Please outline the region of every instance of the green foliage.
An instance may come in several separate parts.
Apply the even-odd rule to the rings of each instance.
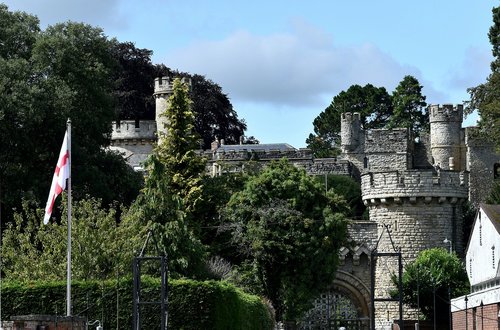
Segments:
[[[477,213],[477,209],[474,205],[474,204],[468,201],[464,203],[462,203],[462,207],[463,229],[463,242],[468,242],[473,228],[475,218]]]
[[[498,150],[500,150],[500,54],[499,50],[500,44],[500,7],[496,7],[492,9],[493,17],[493,24],[490,29],[488,36],[492,45],[492,51],[494,59],[490,66],[492,70],[485,83],[479,85],[468,89],[471,99],[466,104],[466,112],[471,113],[476,109],[480,116],[479,127],[484,138],[493,142]]]
[[[169,257],[169,270],[174,274],[193,276],[201,270],[204,253],[204,248],[195,233],[198,225],[193,220],[197,205],[202,199],[202,179],[205,168],[205,162],[195,152],[197,138],[193,128],[194,118],[190,108],[190,101],[188,95],[188,86],[184,85],[179,79],[174,79],[173,94],[169,101],[169,106],[166,112],[168,134],[160,137],[159,143],[146,163],[147,174],[145,187],[126,216],[131,223],[138,223],[152,231],[159,241],[160,249],[166,252]]]
[[[286,159],[269,164],[259,175],[248,179],[243,190],[233,194],[224,212],[228,227],[232,233],[236,252],[243,259],[239,267],[243,281],[257,292],[266,296],[271,300],[276,309],[278,319],[283,318],[293,320],[308,308],[312,298],[322,291],[333,278],[338,264],[338,250],[346,243],[347,229],[344,213],[347,209],[345,200],[331,191],[326,196],[321,185],[303,171],[290,164]]]
[[[205,176],[203,179],[204,193],[199,208],[200,212],[196,216],[203,228],[200,232],[200,239],[209,248],[212,255],[230,255],[233,251],[231,246],[226,242],[230,241],[229,233],[218,230],[222,223],[220,214],[231,197],[234,193],[243,189],[244,183],[248,176],[243,173],[233,173],[230,175],[212,176]]]
[[[202,178],[205,172],[205,168],[206,160],[195,153],[198,148],[198,136],[194,130],[194,115],[191,108],[192,103],[189,97],[189,86],[182,83],[177,77],[173,84],[173,93],[169,100],[169,105],[163,115],[167,120],[167,127],[168,133],[164,136],[160,136],[160,141],[154,151],[153,157],[157,157],[164,166],[165,175],[169,177],[167,181],[167,188],[170,194],[178,196],[182,202],[182,206],[187,214],[196,210],[196,204],[202,199]]]
[[[32,48],[36,40],[36,35],[40,30],[39,25],[39,21],[36,17],[23,12],[16,12],[12,13],[8,11],[8,7],[4,4],[0,4],[0,43],[2,46],[0,49],[0,58],[5,59],[12,59],[16,58],[29,59]]]
[[[100,201],[93,198],[73,202],[72,215],[72,278],[82,280],[112,278],[118,273],[130,273],[131,260],[142,242],[137,239],[138,233],[137,228],[131,227],[127,222],[117,225],[116,220],[117,215],[114,208],[104,209],[100,207]],[[41,222],[44,211],[25,201],[22,210],[14,214],[14,221],[8,224],[3,234],[2,255],[2,269],[7,279],[21,281],[52,280],[63,280],[66,276],[67,234],[67,217],[62,216],[60,223],[50,223],[44,226]],[[65,203],[62,209],[62,214],[67,214]]]
[[[314,134],[310,134],[306,141],[307,145],[314,153],[315,157],[330,157],[338,154],[338,148],[340,144],[340,122],[341,114],[347,112],[359,112],[361,117],[362,124],[365,129],[376,128],[381,128],[386,125],[392,113],[392,106],[391,97],[384,87],[375,87],[370,84],[368,84],[363,87],[358,85],[352,85],[347,91],[343,91],[334,97],[330,105],[314,119],[313,123],[314,129]]]
[[[116,40],[112,40],[111,50],[113,57],[119,65],[119,69],[115,72],[115,82],[113,94],[116,100],[115,107],[116,116],[120,119],[133,120],[146,119],[151,120],[155,119],[155,101],[152,97],[154,89],[155,67],[151,61],[152,51],[147,49],[139,49],[131,42],[119,42]]]
[[[495,182],[491,192],[486,201],[486,203],[491,204],[500,204],[500,180],[496,179]]]
[[[359,183],[351,177],[340,175],[319,175],[314,178],[327,189],[331,189],[334,193],[343,197],[348,204],[349,210],[346,215],[350,217],[361,217],[366,209],[363,203],[361,196],[361,187]]]
[[[13,218],[12,208],[20,208],[22,198],[31,199],[41,204],[46,201],[51,179],[59,152],[68,117],[72,119],[72,181],[76,199],[82,199],[88,194],[101,199],[105,206],[115,201],[127,204],[137,195],[141,182],[140,176],[124,165],[124,159],[103,150],[109,144],[111,122],[114,118],[113,77],[118,67],[110,52],[111,44],[101,30],[84,24],[69,22],[48,27],[45,31],[40,31],[36,17],[23,13],[10,13],[5,5],[0,5],[0,45],[0,124],[0,183],[2,190],[10,192],[2,196],[2,214],[7,223]],[[124,189],[117,190],[116,185]]]
[[[420,252],[414,262],[408,263],[405,267],[403,277],[403,301],[413,307],[418,307],[417,302],[418,295],[420,310],[427,319],[431,320],[434,316],[433,300],[435,289],[436,305],[436,318],[443,322],[447,322],[448,318],[449,303],[448,298],[448,287],[452,298],[465,294],[469,291],[469,284],[467,275],[463,264],[456,254],[450,254],[446,249],[440,248],[434,248]],[[397,279],[393,276],[393,282],[397,287]],[[396,296],[398,292],[393,292],[392,295]]]
[[[428,130],[429,124],[428,114],[426,110],[426,97],[422,95],[422,88],[417,79],[412,76],[407,75],[398,85],[392,95],[393,110],[393,114],[390,118],[388,125],[389,128],[409,128],[413,132],[418,134],[421,130]]]
[[[168,329],[228,329],[257,330],[272,329],[273,321],[270,311],[259,297],[247,294],[227,283],[210,281],[200,282],[185,280],[169,280],[169,308]],[[132,300],[133,284],[131,278],[125,279],[100,281],[72,282],[73,315],[86,317],[90,320],[101,320],[105,329],[130,329],[132,324]],[[28,284],[10,281],[2,281],[2,315],[7,318],[13,315],[38,314],[61,315],[65,309],[65,291],[66,287],[64,282],[39,282]],[[160,280],[144,276],[141,280],[141,300],[146,301],[158,301],[160,296]],[[159,305],[141,309],[142,329],[157,329],[160,321]]]
[[[220,138],[224,139],[226,144],[239,144],[239,138],[243,136],[247,127],[244,120],[239,120],[227,95],[223,93],[221,87],[205,77],[196,74],[191,76],[192,88],[193,111],[195,118],[195,130],[201,138],[203,150],[210,149],[211,144],[216,138]]]

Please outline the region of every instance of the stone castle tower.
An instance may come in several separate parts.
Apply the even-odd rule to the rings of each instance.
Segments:
[[[154,144],[162,136],[167,133],[167,125],[166,118],[162,115],[169,105],[169,99],[173,92],[173,78],[167,77],[160,77],[155,79],[154,83],[155,113],[155,120],[124,120],[112,123],[113,128],[110,149],[122,153],[128,164],[137,170],[142,170],[142,164],[152,152]],[[181,78],[181,82],[191,85],[191,80],[188,78]]]
[[[369,210],[369,221],[373,223],[371,241],[365,239],[371,235],[364,235],[366,245],[377,248],[377,252],[401,252],[404,265],[414,259],[419,252],[425,249],[436,247],[448,247],[442,242],[446,239],[451,242],[453,250],[460,255],[464,252],[465,245],[463,233],[462,204],[471,196],[469,176],[473,177],[473,182],[478,184],[478,176],[474,171],[482,166],[488,182],[481,182],[484,191],[493,181],[495,164],[500,161],[491,144],[482,145],[483,149],[478,153],[477,146],[467,143],[465,130],[461,128],[463,116],[463,107],[450,105],[430,105],[429,110],[430,114],[430,133],[416,140],[408,129],[384,129],[362,130],[359,114],[344,113],[341,118],[341,140],[342,158],[349,161],[357,169],[353,172],[360,177],[363,202]],[[394,288],[391,279],[392,274],[398,274],[398,258],[384,257],[376,260],[375,273],[375,298],[388,298],[390,289]],[[382,302],[372,305],[375,309],[376,329],[383,328],[399,318],[399,309],[396,303]],[[405,307],[404,318],[416,319],[415,311]],[[480,156],[481,161],[468,159],[468,155]]]
[[[458,104],[455,108],[451,105],[443,105],[442,107],[432,104],[429,108],[429,113],[431,137],[431,151],[434,163],[441,168],[446,170],[465,169],[463,130],[461,128],[463,117],[463,106]]]

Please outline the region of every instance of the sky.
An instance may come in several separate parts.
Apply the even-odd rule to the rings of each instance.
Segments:
[[[331,102],[334,96],[354,84],[385,87],[390,94],[406,75],[413,75],[421,83],[428,104],[462,103],[470,98],[466,90],[485,81],[490,71],[491,49],[487,34],[492,22],[491,9],[500,3],[492,0],[422,0],[418,1],[384,0],[373,1],[365,0],[255,0],[249,1],[227,0],[3,0],[11,11],[20,10],[38,16],[42,30],[52,24],[68,21],[82,22],[102,28],[107,37],[135,43],[136,47],[153,50],[153,63],[162,63],[171,69],[202,75],[220,86],[228,96],[239,118],[247,123],[246,135],[255,137],[262,143],[288,143],[297,148],[306,147],[306,139],[313,130],[313,121]],[[469,116],[464,125],[473,125],[478,116]]]

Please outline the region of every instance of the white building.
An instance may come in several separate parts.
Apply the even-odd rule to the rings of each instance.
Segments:
[[[451,305],[453,316],[453,329],[499,329],[500,305],[500,205],[480,204],[473,226],[472,232],[469,240],[466,252],[466,268],[471,287],[471,293],[467,295],[452,300]]]

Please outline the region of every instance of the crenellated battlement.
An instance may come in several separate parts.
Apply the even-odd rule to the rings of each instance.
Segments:
[[[343,121],[352,122],[359,121],[361,120],[360,113],[356,112],[354,113],[348,112],[346,112],[341,114],[341,120]]]
[[[450,104],[445,104],[441,105],[437,104],[433,104],[428,107],[429,117],[431,123],[436,122],[463,122],[463,105],[461,104],[456,105]]]
[[[165,95],[163,94],[170,95],[173,93],[173,83],[175,79],[176,78],[168,77],[157,77],[159,78],[155,78],[154,87],[154,96]],[[191,86],[191,79],[187,77],[182,77],[180,81],[189,85],[187,86]]]
[[[293,150],[285,150],[287,151],[279,150],[252,150],[250,144],[248,149],[229,150],[222,152],[206,152],[206,155],[213,160],[239,160],[243,161],[254,160],[275,160],[280,159],[285,157],[290,160],[297,159],[312,159],[312,154],[309,149]]]
[[[111,139],[112,141],[125,140],[156,140],[156,122],[153,120],[144,120],[140,121],[128,120],[124,120],[117,122],[112,122],[112,132]]]
[[[407,199],[411,202],[416,202],[418,198],[423,199],[427,204],[434,200],[441,203],[448,199],[455,202],[459,199],[465,199],[468,197],[469,177],[468,172],[443,171],[421,170],[409,170],[405,171],[371,172],[361,175],[362,197],[365,204],[382,203],[401,203],[403,199]]]

